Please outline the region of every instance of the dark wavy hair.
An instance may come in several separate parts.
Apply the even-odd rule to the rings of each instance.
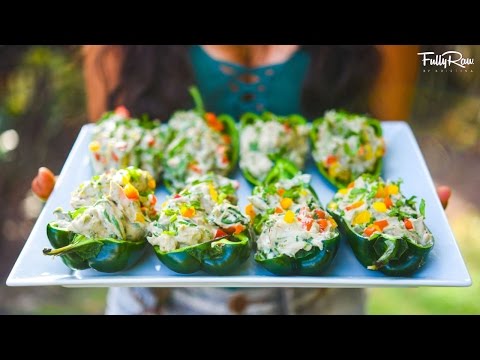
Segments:
[[[108,107],[111,109],[123,103],[134,116],[145,114],[165,120],[175,110],[188,107],[192,105],[187,89],[194,81],[192,69],[188,57],[188,46],[174,45],[130,45],[121,47],[123,58],[118,86],[108,95]],[[310,66],[304,85],[302,97],[302,113],[307,117],[312,118],[320,115],[326,110],[332,108],[343,108],[347,110],[361,112],[367,111],[367,96],[377,74],[380,60],[379,54],[374,46],[342,46],[308,45],[301,48],[311,56]],[[98,63],[101,67],[101,57]]]

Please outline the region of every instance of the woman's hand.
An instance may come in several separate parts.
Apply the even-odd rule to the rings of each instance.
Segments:
[[[45,167],[40,167],[37,176],[33,179],[32,183],[31,188],[34,194],[38,196],[41,200],[46,201],[52,192],[55,185],[56,178],[52,171]]]

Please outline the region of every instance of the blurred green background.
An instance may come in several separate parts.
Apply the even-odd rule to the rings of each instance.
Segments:
[[[43,205],[30,193],[30,183],[40,166],[47,165],[58,174],[81,126],[87,122],[79,46],[0,46],[0,287],[0,314],[103,314],[106,289],[71,289],[56,287],[9,288],[5,286],[6,279]],[[474,72],[430,73],[419,73],[413,111],[409,121],[419,142],[435,182],[451,186],[454,192],[446,212],[473,280],[473,287],[463,288],[369,289],[368,314],[480,314],[480,286],[476,281],[480,275],[480,239],[478,232],[480,225],[480,129],[480,69],[474,68]],[[447,46],[449,50],[455,49],[467,57],[480,59],[480,46]],[[435,46],[423,46],[429,50],[435,50]]]

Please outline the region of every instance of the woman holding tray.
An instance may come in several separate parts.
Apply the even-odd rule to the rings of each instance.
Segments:
[[[204,99],[206,107],[215,113],[228,113],[236,117],[245,112],[261,112],[265,109],[281,115],[300,113],[310,119],[320,116],[326,109],[343,108],[353,112],[367,112],[380,119],[407,119],[409,114],[418,65],[417,46],[320,46],[274,45],[199,45],[189,46],[84,46],[84,66],[89,118],[96,121],[105,110],[124,105],[134,117],[146,113],[153,117],[167,119],[175,110],[191,107],[188,88],[191,84],[197,84]],[[113,314],[364,314],[365,292],[361,289],[297,289],[263,288],[259,289],[235,288],[180,288],[166,289],[144,288],[111,288],[108,295],[106,313]],[[53,173],[42,167],[32,185],[34,192],[42,198],[47,198],[54,186]],[[451,192],[448,188],[441,187],[438,191],[442,203],[445,207]]]

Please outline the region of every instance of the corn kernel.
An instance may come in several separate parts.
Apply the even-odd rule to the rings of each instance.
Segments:
[[[353,220],[352,224],[354,225],[367,223],[369,222],[371,218],[371,214],[369,211],[365,210],[357,214]]]
[[[292,199],[290,198],[285,198],[281,200],[280,203],[283,209],[288,210],[286,209],[290,208],[293,203]]]
[[[372,206],[377,212],[386,212],[387,210],[387,208],[384,202],[374,202]]]
[[[347,188],[343,188],[338,190],[340,194],[345,195],[348,193],[348,189]]]
[[[303,188],[300,192],[301,197],[302,196],[305,196],[309,193],[304,189]]]
[[[293,211],[289,210],[285,213],[284,218],[285,222],[289,223],[293,223],[295,220],[295,213]]]
[[[93,141],[91,142],[90,142],[89,146],[89,150],[93,152],[96,152],[100,150],[100,146],[101,147],[99,142],[97,141]]]

